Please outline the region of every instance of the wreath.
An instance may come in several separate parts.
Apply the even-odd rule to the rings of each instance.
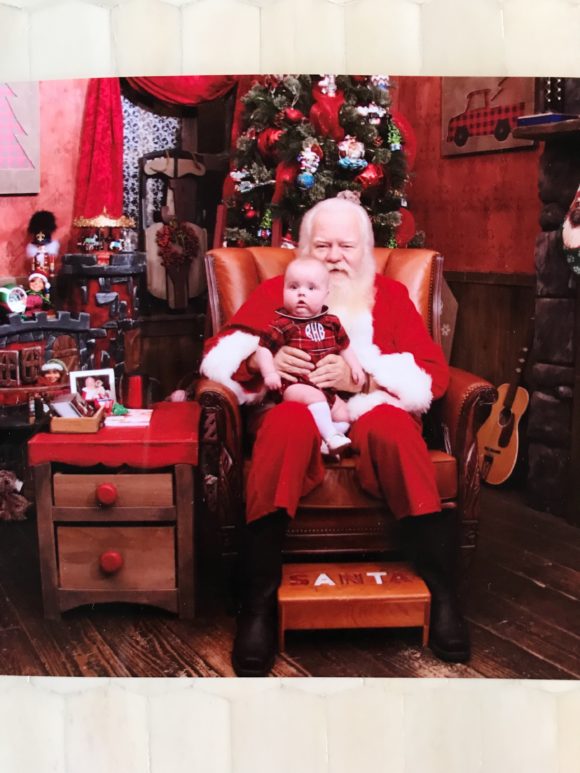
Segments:
[[[166,268],[182,266],[189,266],[194,258],[198,257],[200,246],[198,238],[193,228],[185,223],[181,223],[175,219],[171,219],[169,223],[163,225],[156,235],[156,242],[158,246],[162,265]]]

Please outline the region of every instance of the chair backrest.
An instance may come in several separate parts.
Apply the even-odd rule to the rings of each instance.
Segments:
[[[222,328],[261,282],[284,273],[287,265],[294,257],[294,250],[274,247],[246,247],[242,248],[217,248],[211,250],[205,255],[212,334]],[[442,274],[443,259],[436,251],[425,249],[374,248],[374,252],[378,273],[399,281],[407,287],[411,299],[424,320],[436,343],[441,343],[440,326]]]

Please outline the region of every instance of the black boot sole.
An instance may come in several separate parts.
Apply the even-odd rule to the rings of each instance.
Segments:
[[[434,642],[429,642],[429,647],[435,656],[444,662],[453,663],[464,663],[468,662],[471,656],[471,652],[469,648],[460,650],[449,650],[441,647]]]
[[[242,665],[237,661],[236,657],[233,654],[231,659],[235,674],[239,677],[253,678],[264,677],[268,676],[274,665],[276,657],[275,653],[266,663],[264,668],[260,669],[256,667],[246,667]]]

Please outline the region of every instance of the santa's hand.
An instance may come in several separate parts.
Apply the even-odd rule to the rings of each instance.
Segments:
[[[299,376],[304,377],[309,377],[314,367],[309,354],[299,349],[288,346],[283,346],[274,356],[274,362],[277,372],[286,380],[293,383],[297,381]]]
[[[355,382],[352,377],[351,369],[340,355],[330,354],[322,358],[318,363],[315,370],[310,374],[309,379],[312,384],[319,388],[332,388],[339,391],[352,392],[356,392],[360,391],[360,387]]]

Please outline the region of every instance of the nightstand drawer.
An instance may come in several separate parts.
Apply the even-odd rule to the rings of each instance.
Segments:
[[[83,475],[55,473],[53,477],[53,493],[54,505],[58,507],[92,507],[99,506],[104,509],[115,507],[171,507],[174,501],[172,473],[130,474],[111,474],[95,474]]]
[[[123,590],[174,590],[176,586],[176,561],[175,528],[171,526],[106,526],[102,527],[74,526],[59,526],[56,531],[59,583],[59,587],[64,590],[93,590],[109,588]]]

